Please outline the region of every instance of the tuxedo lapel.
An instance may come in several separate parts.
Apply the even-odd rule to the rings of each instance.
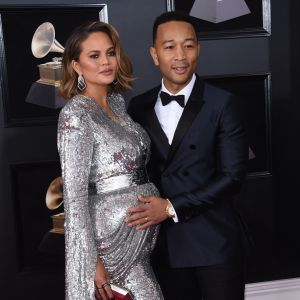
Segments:
[[[195,118],[200,111],[203,104],[203,99],[204,83],[200,80],[198,75],[191,94],[187,104],[184,109],[175,131],[171,146],[170,147],[165,167],[167,167],[173,158],[186,132],[190,127]]]
[[[150,96],[147,103],[145,107],[145,115],[144,113],[145,121],[144,126],[147,130],[149,135],[150,135],[152,142],[156,144],[156,148],[158,149],[165,160],[167,159],[168,153],[170,146],[167,137],[164,132],[160,125],[159,121],[155,112],[154,107],[157,100],[158,93],[160,89],[158,86]]]

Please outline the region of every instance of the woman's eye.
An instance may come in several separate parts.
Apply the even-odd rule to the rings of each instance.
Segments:
[[[115,51],[109,51],[108,54],[108,56],[115,56],[116,55]]]
[[[90,56],[90,58],[95,59],[99,58],[99,55],[98,54],[94,54]]]

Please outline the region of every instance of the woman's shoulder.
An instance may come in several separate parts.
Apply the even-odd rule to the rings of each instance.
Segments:
[[[67,102],[63,108],[62,107],[61,113],[70,113],[68,112],[77,113],[86,113],[86,111],[90,110],[94,110],[97,106],[97,105],[93,100],[88,98],[88,97],[80,95],[76,95],[69,100]]]
[[[124,98],[121,94],[117,93],[113,93],[109,95],[109,102],[113,107],[119,111],[126,111],[126,102]]]
[[[59,125],[65,124],[64,125],[64,126],[69,125],[72,127],[76,124],[87,125],[87,124],[89,117],[93,112],[96,108],[94,101],[90,100],[86,97],[79,95],[77,95],[72,98],[68,100],[64,107],[61,110],[59,116],[59,122],[58,120]]]

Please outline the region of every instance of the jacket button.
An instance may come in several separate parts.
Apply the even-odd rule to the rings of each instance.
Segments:
[[[188,176],[189,174],[189,172],[188,171],[184,171],[183,174],[184,176]]]
[[[196,147],[193,143],[191,146],[190,144],[190,149],[193,150],[197,149],[196,148]]]

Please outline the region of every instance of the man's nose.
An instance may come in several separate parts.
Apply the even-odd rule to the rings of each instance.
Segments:
[[[178,46],[177,48],[176,46],[175,52],[176,50],[175,55],[175,59],[180,60],[185,59],[186,57],[184,49],[182,46]]]

